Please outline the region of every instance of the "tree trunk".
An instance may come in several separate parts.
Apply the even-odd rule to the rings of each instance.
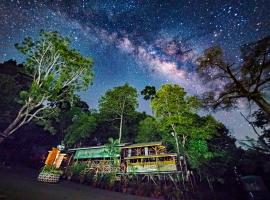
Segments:
[[[182,141],[183,155],[183,160],[185,175],[187,179],[188,170],[187,165],[187,161],[185,148],[186,142],[186,136],[184,135],[182,135]]]
[[[123,115],[121,115],[120,120],[119,134],[119,145],[121,143],[122,133],[123,119]]]
[[[258,106],[266,113],[270,120],[270,105],[262,96],[258,95],[259,96],[253,97],[253,99]]]
[[[180,154],[179,141],[178,140],[177,133],[174,133],[174,135],[176,146],[177,155],[178,165],[178,169],[180,166],[181,171],[182,169]]]

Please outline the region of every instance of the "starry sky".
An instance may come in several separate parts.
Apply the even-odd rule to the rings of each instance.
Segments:
[[[257,40],[270,34],[270,0],[264,0],[160,0],[46,0],[0,0],[0,62],[11,59],[15,59],[21,63],[23,59],[14,48],[14,44],[20,42],[26,36],[36,37],[40,29],[56,31],[71,38],[73,47],[79,50],[83,55],[92,57],[94,61],[94,69],[95,77],[93,83],[89,90],[80,94],[83,100],[87,102],[92,108],[96,108],[99,97],[108,89],[123,84],[127,82],[141,91],[146,85],[153,85],[157,87],[164,83],[173,83],[180,84],[191,95],[198,95],[209,89],[201,81],[195,71],[196,58],[207,48],[214,45],[219,45],[223,47],[226,53],[226,57],[237,62],[241,61],[239,46],[246,43]],[[221,111],[214,114],[216,118],[224,123],[236,138],[242,139],[246,136],[254,136],[251,129],[241,116],[240,111],[248,115],[251,111],[243,105],[232,111]],[[140,97],[139,111],[151,112],[149,104]]]

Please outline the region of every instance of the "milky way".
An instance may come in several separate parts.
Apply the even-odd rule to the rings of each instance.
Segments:
[[[196,75],[195,68],[195,61],[205,48],[215,45],[219,45],[223,47],[228,58],[237,61],[241,59],[239,49],[240,45],[262,38],[270,33],[270,1],[266,0],[237,0],[227,1],[223,0],[201,1],[159,0],[151,1],[145,0],[91,1],[64,0],[52,1],[35,1],[17,0],[9,1],[1,0],[0,5],[0,47],[0,62],[10,59],[17,59],[20,63],[24,59],[15,51],[14,44],[20,41],[26,36],[36,37],[40,29],[55,30],[71,38],[73,46],[85,55],[93,57],[95,64],[94,70],[95,76],[93,84],[86,93],[81,94],[82,98],[95,108],[99,97],[108,89],[127,82],[134,86],[140,91],[147,85],[153,85],[158,87],[163,83],[176,83],[181,85],[192,95],[200,94],[207,89]],[[247,135],[252,135],[252,131],[240,116],[239,112],[250,113],[244,106],[236,110],[228,112],[219,112],[214,115],[227,125],[236,137],[242,139]],[[145,110],[150,114],[149,102],[140,99],[140,111]]]

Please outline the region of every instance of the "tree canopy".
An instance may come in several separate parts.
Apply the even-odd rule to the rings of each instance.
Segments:
[[[127,84],[122,85],[124,86],[119,86],[109,90],[105,93],[105,95],[100,98],[99,103],[99,110],[100,112],[106,119],[111,120],[118,120],[120,121],[119,126],[119,143],[121,142],[123,129],[123,125],[125,117],[134,114],[137,107],[138,106],[137,93],[136,89],[132,87]]]
[[[79,114],[73,116],[72,124],[68,127],[66,131],[67,133],[64,138],[64,142],[69,146],[71,146],[82,141],[83,140],[90,137],[91,133],[92,133],[95,131],[96,125],[96,118],[89,113],[79,113]]]
[[[72,100],[76,92],[87,89],[92,80],[93,75],[92,72],[92,59],[82,56],[77,50],[70,48],[70,43],[69,39],[62,36],[56,32],[49,32],[41,31],[39,37],[36,41],[29,37],[25,38],[21,44],[16,44],[16,48],[24,55],[26,59],[23,65],[25,66],[26,72],[32,79],[29,89],[20,92],[20,103],[22,106],[18,113],[17,117],[14,120],[1,134],[0,142],[1,142],[23,125],[29,123],[32,119],[43,120],[43,116],[58,111],[53,109],[57,103],[62,101],[64,98]],[[51,108],[50,113],[45,111]]]
[[[137,136],[135,140],[137,142],[149,142],[158,141],[162,139],[162,134],[159,126],[160,126],[158,121],[152,117],[147,117],[139,123],[139,126]]]
[[[215,46],[205,50],[203,55],[198,60],[198,72],[208,84],[211,83],[211,90],[203,94],[203,98],[208,105],[214,108],[229,108],[237,105],[238,100],[243,99],[254,102],[270,117],[270,104],[266,97],[267,92],[269,96],[270,79],[269,77],[270,69],[270,36],[255,42],[241,46],[242,60],[243,61],[234,63],[226,60],[223,51],[220,47]]]
[[[200,101],[196,97],[192,96],[186,96],[186,92],[179,85],[175,85],[165,84],[157,91],[155,98],[153,98],[151,102],[151,106],[154,111],[155,115],[160,122],[162,129],[174,138],[174,142],[178,157],[179,163],[182,156],[184,160],[184,165],[187,165],[186,158],[189,159],[190,163],[196,166],[195,162],[201,160],[203,158],[207,159],[211,157],[206,144],[204,140],[210,139],[214,133],[218,125],[214,118],[210,116],[201,117],[198,115],[196,113],[200,105]],[[198,156],[197,151],[201,151],[201,156]],[[196,154],[196,160],[194,159]],[[189,149],[190,151],[190,156],[189,153]]]
[[[156,88],[153,86],[147,86],[141,91],[141,95],[143,95],[143,98],[146,100],[151,100],[155,97],[156,93]]]

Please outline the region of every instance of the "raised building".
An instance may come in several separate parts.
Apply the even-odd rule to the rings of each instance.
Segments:
[[[174,153],[167,153],[166,151],[166,147],[162,145],[162,142],[152,142],[148,143],[141,143],[129,145],[122,147],[121,153],[122,163],[124,162],[126,166],[126,171],[129,172],[144,172],[173,171],[177,170],[176,165],[176,156],[178,156]]]
[[[166,148],[161,142],[148,142],[150,143],[127,144],[123,144],[119,145],[119,151],[120,153],[113,156],[109,153],[106,146],[99,146],[80,148],[70,149],[69,151],[72,155],[71,162],[83,162],[87,164],[90,170],[93,170],[97,172],[102,172],[107,173],[112,171],[112,160],[114,163],[117,159],[118,165],[118,172],[126,172],[143,173],[148,172],[171,171],[176,171],[176,159],[177,155],[174,153],[167,153]]]

